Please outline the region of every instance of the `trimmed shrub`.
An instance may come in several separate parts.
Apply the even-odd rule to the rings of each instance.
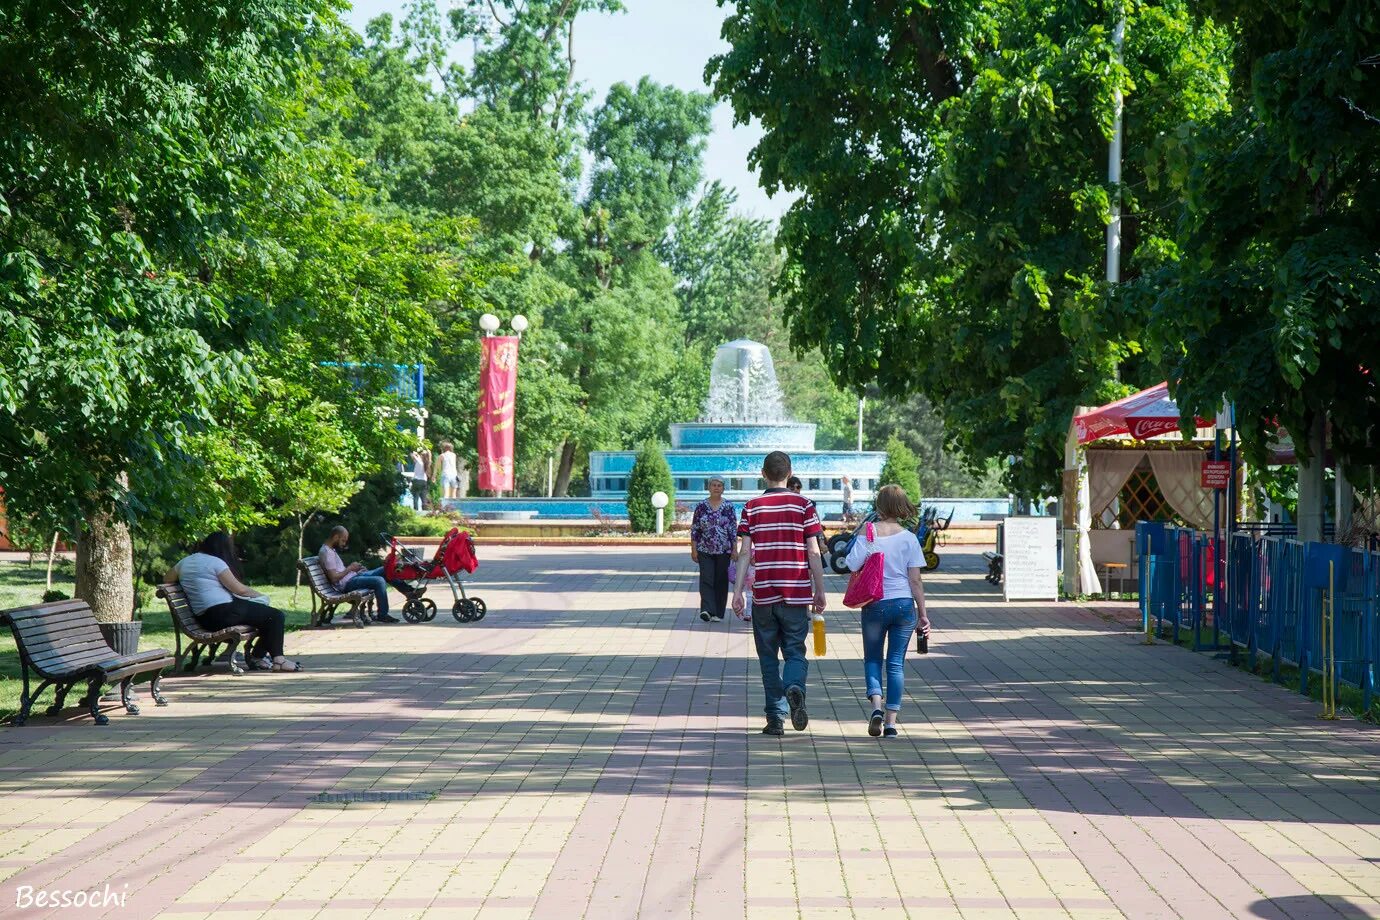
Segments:
[[[879,486],[894,484],[900,485],[914,504],[919,507],[922,499],[918,467],[918,460],[913,450],[896,436],[892,436],[888,441],[886,451],[887,455],[885,463],[880,475]]]
[[[651,503],[652,495],[658,491],[665,492],[669,499],[666,511],[665,524],[669,529],[674,519],[675,496],[674,485],[669,466],[659,445],[649,442],[640,449],[629,477],[627,504],[631,531],[645,533],[656,532],[656,510]]]
[[[450,516],[438,514],[430,515],[420,514],[409,508],[403,507],[401,518],[394,536],[415,536],[442,537],[458,524]]]

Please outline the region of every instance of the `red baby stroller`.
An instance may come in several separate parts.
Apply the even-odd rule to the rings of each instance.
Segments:
[[[403,605],[402,612],[407,622],[418,623],[435,619],[438,605],[430,598],[417,596],[434,582],[443,581],[448,584],[454,598],[453,615],[458,622],[470,622],[482,619],[487,611],[484,601],[477,597],[467,597],[459,573],[473,573],[478,565],[471,534],[453,527],[439,545],[433,558],[428,561],[411,549],[401,546],[393,536],[380,534],[391,549],[383,565],[386,579],[402,579],[413,583],[414,595]]]

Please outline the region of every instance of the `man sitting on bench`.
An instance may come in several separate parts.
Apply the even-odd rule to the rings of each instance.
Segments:
[[[361,563],[355,562],[346,566],[342,561],[338,551],[348,548],[349,530],[341,525],[336,525],[319,551],[318,558],[327,577],[336,588],[343,591],[373,590],[375,597],[375,622],[398,623],[398,619],[389,614],[387,586],[391,585],[410,599],[414,592],[411,584],[400,580],[389,580],[384,577],[384,568],[380,566],[366,571]]]

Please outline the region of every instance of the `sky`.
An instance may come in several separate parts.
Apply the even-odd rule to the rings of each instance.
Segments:
[[[576,21],[575,38],[576,76],[601,101],[610,86],[620,81],[634,84],[642,75],[687,90],[708,91],[702,76],[708,58],[728,45],[718,37],[724,13],[713,0],[625,0],[626,12],[609,15],[584,14]],[[793,200],[782,191],[771,198],[759,187],[756,174],[748,168],[748,154],[761,132],[756,125],[734,127],[731,109],[725,102],[716,107],[704,163],[705,179],[720,181],[738,192],[738,210],[757,217],[777,219]],[[392,13],[396,22],[404,17],[406,0],[357,0],[345,19],[360,33],[367,22],[381,13]],[[449,6],[446,0],[438,0],[443,13]]]

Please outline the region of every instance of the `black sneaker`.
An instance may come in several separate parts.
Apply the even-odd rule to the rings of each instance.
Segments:
[[[700,611],[700,619],[704,622],[709,622],[711,619],[711,614],[707,611]]]
[[[782,721],[773,719],[768,721],[762,730],[761,734],[776,736],[784,736],[784,725]]]
[[[390,615],[392,614],[383,613],[378,615],[374,618],[374,622],[395,624],[401,622],[396,618]]]
[[[807,727],[809,719],[805,706],[805,692],[803,688],[798,686],[793,686],[787,689],[786,694],[792,725],[795,730],[802,731]]]
[[[721,615],[715,615],[711,617],[711,621],[716,623],[723,622],[725,616]]]
[[[883,733],[884,737],[898,737],[898,731],[894,725],[887,725],[885,728]]]
[[[884,714],[882,710],[878,709],[873,711],[870,718],[868,728],[868,734],[873,737],[881,736],[883,728],[884,718]]]

